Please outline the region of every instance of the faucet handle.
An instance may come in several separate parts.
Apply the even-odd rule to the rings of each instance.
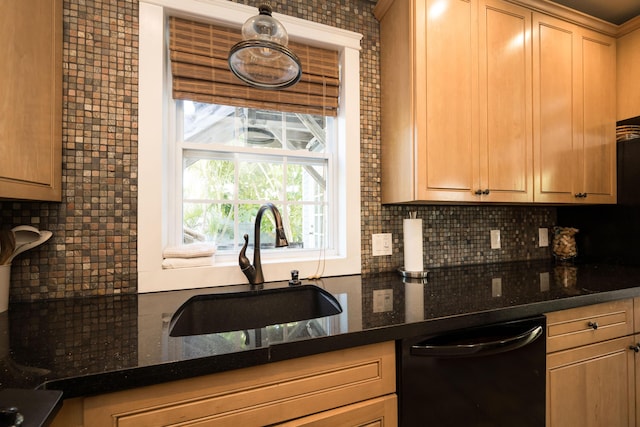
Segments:
[[[300,285],[301,283],[301,281],[299,279],[299,271],[297,270],[291,270],[291,280],[289,281],[289,285],[292,286]]]
[[[244,244],[239,254],[239,265],[242,271],[248,279],[250,284],[254,284],[256,275],[256,270],[246,255],[246,251],[248,246],[248,236],[246,233],[244,236]]]

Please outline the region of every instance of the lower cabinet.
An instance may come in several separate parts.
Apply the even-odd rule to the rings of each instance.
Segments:
[[[621,300],[547,314],[547,427],[581,426],[586,427],[631,427],[636,425],[636,403],[636,382],[640,375],[640,335],[634,335],[634,304],[632,300]],[[635,311],[640,315],[640,307],[636,307]]]
[[[73,400],[66,403],[52,426],[122,427],[169,426],[216,427],[281,425],[290,426],[397,426],[397,410],[395,390],[395,347],[393,341],[326,353],[221,373]]]
[[[575,426],[594,427],[635,426],[635,353],[629,347],[634,345],[633,337],[625,337],[551,354],[547,359],[547,414],[547,427]]]
[[[397,400],[396,395],[389,395],[354,404],[317,414],[276,425],[282,427],[324,427],[347,426],[372,427],[397,426]]]

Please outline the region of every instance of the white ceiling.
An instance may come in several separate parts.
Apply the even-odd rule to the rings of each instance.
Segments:
[[[599,18],[606,21],[619,25],[640,14],[640,0],[551,0],[571,8]]]

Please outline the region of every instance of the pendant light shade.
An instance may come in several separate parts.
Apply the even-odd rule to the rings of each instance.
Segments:
[[[234,45],[230,50],[228,61],[231,71],[239,78],[251,86],[264,89],[278,89],[292,86],[300,80],[302,73],[300,61],[296,54],[287,47],[288,41],[288,35],[283,25],[271,16],[272,10],[268,5],[261,5],[259,9],[259,14],[247,20],[242,27],[243,40]]]

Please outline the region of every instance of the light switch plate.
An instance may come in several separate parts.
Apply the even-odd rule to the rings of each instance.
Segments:
[[[379,234],[372,234],[372,256],[385,256],[392,255],[392,233],[383,233]]]
[[[549,243],[548,234],[548,229],[546,228],[539,228],[539,247],[548,247]]]
[[[500,230],[492,230],[490,231],[491,241],[491,249],[500,249],[501,247],[500,234]]]

